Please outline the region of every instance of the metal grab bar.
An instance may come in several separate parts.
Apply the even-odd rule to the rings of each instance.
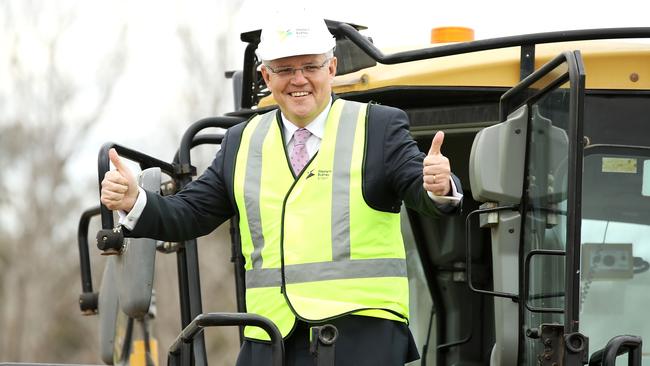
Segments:
[[[604,348],[595,352],[592,355],[589,361],[589,366],[615,366],[617,357],[626,353],[629,353],[628,358],[628,366],[641,366],[642,345],[642,341],[641,337],[629,335],[620,335],[611,339]]]
[[[215,326],[235,326],[248,325],[260,327],[269,334],[271,339],[272,355],[272,365],[277,366],[284,366],[284,345],[281,333],[275,324],[267,318],[256,314],[240,313],[206,313],[198,316],[186,327],[182,331],[173,343],[169,350],[168,359],[168,364],[176,366],[180,365],[180,352],[181,348],[184,343],[191,343],[196,335],[203,331],[203,328]]]

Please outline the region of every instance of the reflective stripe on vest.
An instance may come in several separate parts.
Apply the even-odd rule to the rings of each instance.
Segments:
[[[385,309],[404,318],[408,318],[408,288],[405,257],[398,214],[374,210],[365,203],[362,191],[362,176],[367,104],[336,100],[329,113],[319,151],[298,177],[294,176],[289,165],[280,123],[275,111],[253,118],[244,129],[235,167],[235,196],[240,216],[242,251],[246,259],[247,311],[270,317],[285,336],[291,331],[296,316],[308,320],[321,320],[365,309]],[[262,330],[247,326],[245,334],[249,338],[268,339]],[[284,284],[284,295],[279,292]]]
[[[403,259],[386,258],[379,258],[375,259],[367,259],[355,261],[344,261],[298,264],[285,266],[285,277],[287,283],[300,283],[321,280],[346,279],[359,278],[384,277],[405,277],[407,276],[405,263]],[[270,268],[266,269],[253,269],[246,272],[246,284],[247,288],[281,286],[281,269],[277,268]]]

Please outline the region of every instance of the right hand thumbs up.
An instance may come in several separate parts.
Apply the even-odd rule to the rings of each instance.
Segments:
[[[109,159],[117,169],[106,172],[101,184],[101,195],[100,200],[109,210],[122,210],[128,212],[133,208],[138,195],[138,189],[136,181],[132,173],[128,167],[123,164],[119,156],[114,148],[109,150]]]

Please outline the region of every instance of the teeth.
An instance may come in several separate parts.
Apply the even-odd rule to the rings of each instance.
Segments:
[[[292,92],[294,93],[289,93],[294,97],[298,97],[305,96],[309,94],[309,92]]]

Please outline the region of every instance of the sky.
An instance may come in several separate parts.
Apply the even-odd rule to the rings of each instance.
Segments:
[[[372,0],[332,0],[311,3],[309,7],[329,19],[350,22],[367,26],[369,34],[379,46],[391,47],[409,42],[416,44],[426,44],[429,40],[431,28],[443,26],[463,26],[473,28],[477,39],[550,31],[593,28],[616,27],[648,26],[646,7],[643,1],[625,0],[612,1],[592,0],[548,0],[541,2],[534,2],[518,0],[448,0],[444,1],[406,0],[387,2]],[[291,6],[301,6],[304,2],[284,0],[278,1],[245,0],[234,24],[241,29],[254,27],[263,17],[257,9],[266,8],[267,13],[284,4]]]

